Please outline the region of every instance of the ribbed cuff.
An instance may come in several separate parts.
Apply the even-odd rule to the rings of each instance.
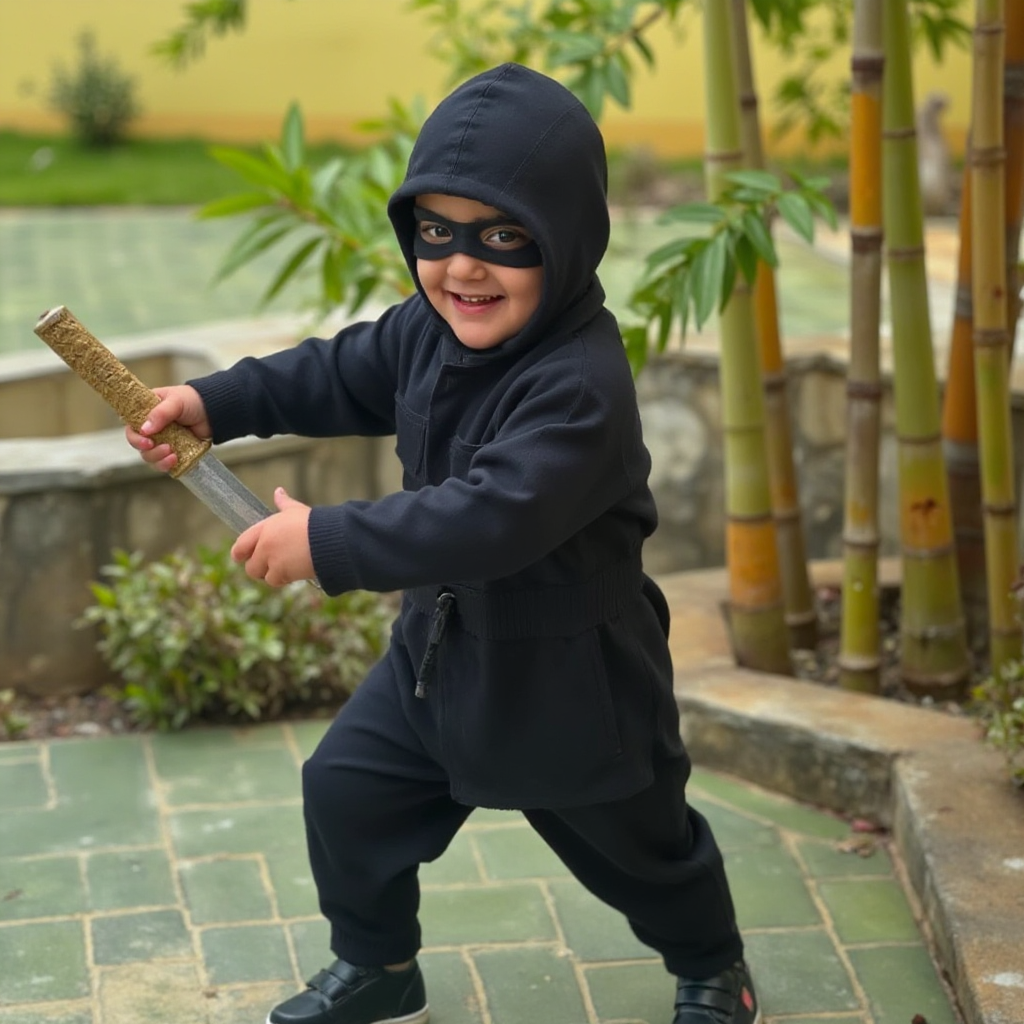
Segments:
[[[356,569],[351,560],[345,529],[345,506],[317,506],[312,509],[308,524],[308,538],[314,569],[321,586],[330,596],[360,588],[360,582],[357,578]]]

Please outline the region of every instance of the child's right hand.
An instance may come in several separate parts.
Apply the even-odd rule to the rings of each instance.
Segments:
[[[130,426],[126,427],[125,434],[129,444],[141,452],[143,459],[156,469],[166,473],[175,467],[178,459],[168,444],[156,444],[151,437],[175,421],[188,428],[201,439],[209,439],[212,433],[203,402],[198,392],[189,385],[177,385],[152,389],[161,400],[151,411],[140,431],[136,431]]]

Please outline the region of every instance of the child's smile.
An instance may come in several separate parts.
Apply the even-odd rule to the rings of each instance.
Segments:
[[[512,219],[503,222],[504,214],[495,208],[467,198],[437,194],[429,194],[416,197],[419,238],[445,252],[442,258],[417,258],[417,270],[423,290],[431,304],[450,326],[458,339],[469,348],[481,350],[497,346],[520,331],[532,316],[540,302],[543,285],[542,266],[510,266],[483,259],[491,251],[499,259],[533,245],[531,236]],[[480,231],[473,241],[474,253],[446,248],[453,240],[452,228],[458,230],[480,224]],[[437,215],[437,222],[428,218],[430,214]]]

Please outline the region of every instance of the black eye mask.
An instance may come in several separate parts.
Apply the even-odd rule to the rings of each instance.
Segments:
[[[526,268],[540,266],[542,262],[541,252],[535,240],[516,249],[498,249],[486,244],[482,236],[495,227],[504,226],[515,226],[517,222],[507,216],[469,222],[453,221],[429,210],[416,206],[414,210],[416,225],[413,250],[417,259],[438,260],[447,258],[456,253],[462,253],[485,262],[512,268]],[[420,224],[425,221],[442,227],[450,232],[451,238],[444,241],[427,241],[420,232]]]

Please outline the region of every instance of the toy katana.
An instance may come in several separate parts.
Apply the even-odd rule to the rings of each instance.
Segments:
[[[137,432],[159,400],[158,396],[130,371],[63,306],[59,306],[40,316],[34,331],[60,358],[102,397]],[[211,442],[198,439],[188,428],[173,422],[168,427],[151,436],[156,443],[167,443],[177,456],[177,464],[169,474],[182,483],[237,534],[272,514],[272,510],[253,493],[218,459],[210,453]]]

